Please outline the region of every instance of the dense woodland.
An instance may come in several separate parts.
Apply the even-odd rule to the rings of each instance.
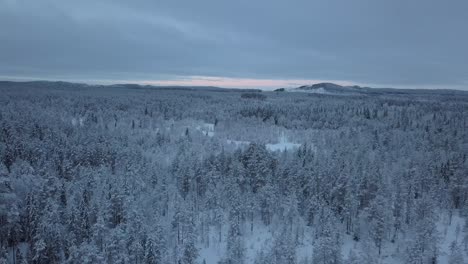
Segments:
[[[468,93],[435,91],[387,91],[351,96],[287,92],[266,92],[187,88],[166,89],[137,86],[95,86],[61,83],[0,83],[0,263],[163,263],[186,264],[202,263],[243,264],[364,264],[387,263],[430,264],[441,263],[460,264],[468,262],[468,146]],[[272,152],[267,145],[277,143],[280,136],[300,146]],[[268,237],[267,242],[252,248],[250,239],[265,231]],[[455,236],[447,236],[443,230],[456,224]]]

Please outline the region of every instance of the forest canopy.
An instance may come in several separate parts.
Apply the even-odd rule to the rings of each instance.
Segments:
[[[299,92],[263,92],[207,88],[167,89],[127,86],[95,86],[65,83],[5,83],[0,83],[0,263],[254,263],[258,264],[309,263],[331,264],[350,263],[460,263],[467,260],[468,232],[468,130],[468,93],[435,91],[378,91],[356,95],[322,94]]]

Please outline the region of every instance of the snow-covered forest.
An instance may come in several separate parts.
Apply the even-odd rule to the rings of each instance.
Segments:
[[[98,86],[64,83],[18,83],[2,82],[0,86],[0,263],[103,263],[244,264],[385,264],[468,263],[468,92],[388,90],[351,95],[293,92],[267,92],[205,88],[159,88],[129,85]]]

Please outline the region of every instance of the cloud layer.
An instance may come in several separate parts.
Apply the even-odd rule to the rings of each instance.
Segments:
[[[0,75],[27,78],[85,80],[121,80],[172,83],[186,79],[203,80],[204,76],[225,80],[227,85],[239,80],[239,86],[262,84],[276,85],[294,83],[298,80],[338,80],[349,83],[418,87],[466,87],[468,79],[468,35],[465,30],[468,25],[468,2],[462,0],[446,1],[419,0],[411,1],[339,1],[335,0],[311,1],[281,1],[269,0],[247,1],[162,1],[142,0],[130,1],[0,0]]]

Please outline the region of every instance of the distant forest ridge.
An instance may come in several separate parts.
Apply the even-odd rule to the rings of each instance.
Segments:
[[[364,87],[356,85],[350,86],[344,86],[333,83],[325,82],[308,85],[304,85],[294,88],[279,88],[272,91],[278,92],[291,91],[300,92],[312,92],[328,94],[360,95],[399,94],[419,94],[417,95],[428,94],[468,95],[468,91],[452,89],[414,89],[392,88],[380,88]],[[101,88],[105,87],[110,88],[141,89],[167,89],[190,90],[199,90],[212,91],[227,92],[231,91],[236,92],[266,92],[270,90],[239,88],[228,88],[212,86],[170,86],[144,85],[131,83],[113,84],[106,85],[102,84],[91,84],[60,81],[26,81],[22,82],[14,81],[0,81],[0,88],[5,87],[14,87],[47,88]]]

